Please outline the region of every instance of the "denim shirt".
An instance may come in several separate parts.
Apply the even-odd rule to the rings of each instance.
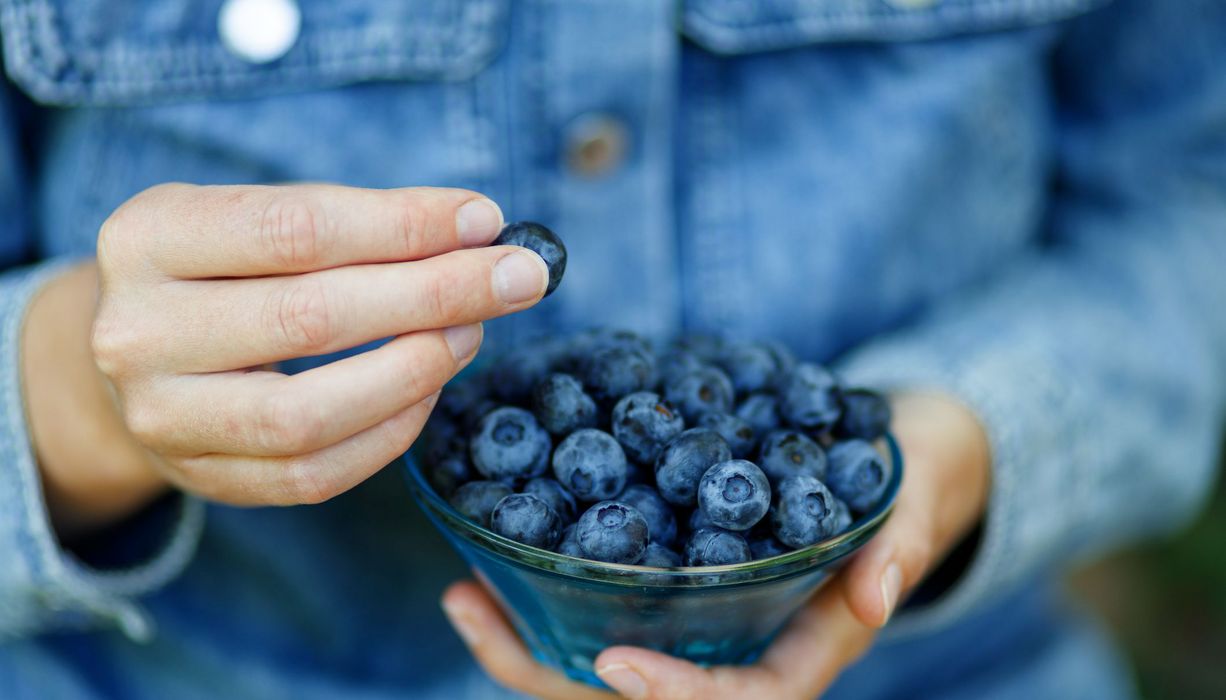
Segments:
[[[782,339],[804,357],[834,363],[851,382],[946,391],[974,409],[988,430],[993,458],[992,492],[979,543],[965,572],[939,598],[902,613],[881,643],[834,687],[835,697],[1117,697],[1130,692],[1101,636],[1044,592],[1062,566],[1138,538],[1171,531],[1192,515],[1209,489],[1226,393],[1226,5],[1216,0],[572,0],[296,0],[300,24],[218,26],[222,0],[0,0],[0,33],[8,79],[0,89],[0,340],[0,697],[498,697],[438,615],[437,593],[464,570],[417,513],[390,469],[322,506],[241,510],[176,496],[134,519],[113,541],[148,540],[145,551],[86,557],[60,548],[47,521],[24,413],[17,352],[28,300],[68,261],[91,255],[100,222],[126,198],[159,182],[238,183],[326,180],[367,187],[431,185],[475,188],[499,202],[509,219],[536,218],[560,232],[572,253],[566,281],[534,311],[487,324],[487,353],[539,332],[600,324],[630,327],[658,337],[687,328]],[[253,56],[251,40],[289,31],[286,45]]]

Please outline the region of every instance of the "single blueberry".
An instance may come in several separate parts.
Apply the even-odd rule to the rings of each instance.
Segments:
[[[556,436],[563,436],[582,428],[591,428],[597,425],[597,407],[593,399],[584,392],[581,383],[570,374],[554,373],[548,375],[537,384],[533,393],[533,407],[538,420],[547,431]]]
[[[506,496],[497,503],[490,516],[490,529],[502,536],[531,546],[547,549],[555,547],[561,535],[562,523],[557,513],[543,500],[529,493],[520,493]]]
[[[637,392],[625,396],[614,406],[612,417],[612,432],[628,456],[642,464],[653,464],[664,445],[684,429],[684,420],[672,405],[653,392]]]
[[[545,296],[549,295],[556,289],[562,278],[567,264],[567,251],[559,237],[548,228],[538,223],[524,221],[506,224],[492,245],[513,245],[526,248],[538,254],[547,265],[549,278]]]
[[[487,398],[488,388],[486,384],[484,375],[478,375],[447,383],[438,400],[435,415],[447,416],[458,423],[463,421],[470,409],[480,401]]]
[[[794,427],[812,431],[823,431],[833,426],[838,420],[841,410],[838,382],[829,371],[818,365],[802,362],[781,382],[780,395],[780,414]]]
[[[539,477],[529,480],[523,487],[520,492],[533,495],[545,502],[556,512],[564,525],[574,522],[576,515],[576,504],[574,496],[558,482],[553,479],[545,477]]]
[[[680,555],[671,549],[655,542],[649,542],[638,565],[660,568],[676,568],[681,566],[682,562]]]
[[[771,488],[766,476],[759,467],[745,460],[729,460],[714,465],[705,472],[700,482],[698,492],[698,504],[709,520],[717,526],[728,530],[743,531],[755,525],[767,512],[771,503]]]
[[[880,500],[887,486],[888,469],[882,457],[870,443],[860,440],[851,440],[834,444],[828,452],[829,466],[826,483],[830,490],[855,511],[862,513],[868,511]]]
[[[678,506],[692,507],[696,504],[698,485],[704,473],[714,464],[732,459],[732,454],[728,445],[717,432],[705,428],[697,428],[684,431],[668,442],[657,458],[655,466],[655,479],[660,496],[668,502]]]
[[[713,430],[719,434],[727,444],[731,452],[731,458],[746,459],[752,456],[756,443],[756,434],[752,426],[745,420],[730,413],[718,412],[709,412],[700,416],[697,422],[698,426]]]
[[[558,544],[556,548],[557,553],[567,556],[579,558],[587,558],[579,544],[575,532],[577,526],[573,523],[564,528]]]
[[[735,564],[751,560],[752,553],[743,535],[714,527],[697,529],[691,536],[686,545],[684,558],[686,566],[713,566]]]
[[[778,400],[775,395],[767,393],[754,393],[746,397],[736,408],[735,415],[750,425],[756,435],[763,435],[780,426],[781,420]]]
[[[715,528],[717,527],[700,508],[695,508],[690,514],[688,521],[688,528],[691,533],[704,528]]]
[[[624,489],[628,473],[628,466],[623,448],[613,436],[594,428],[585,428],[574,432],[563,440],[554,451],[552,462],[553,472],[559,483],[566,487],[577,499],[584,501],[597,501],[612,498]]]
[[[778,341],[772,340],[760,341],[758,344],[766,349],[772,354],[779,372],[781,378],[792,371],[797,363],[795,356],[787,346]]]
[[[785,545],[769,532],[764,532],[752,536],[747,540],[754,560],[769,558],[790,552],[792,549]]]
[[[665,386],[664,395],[667,400],[679,409],[686,420],[694,421],[703,413],[714,411],[726,412],[731,409],[735,395],[731,380],[720,370],[711,366],[704,366],[692,372],[677,377]]]
[[[637,563],[643,555],[649,540],[648,524],[642,514],[629,505],[615,501],[603,501],[594,505],[580,517],[576,525],[576,538],[587,558],[613,563],[630,564]]]
[[[470,449],[473,465],[485,477],[491,479],[526,480],[543,474],[548,467],[549,453],[552,444],[548,434],[539,424],[530,412],[516,407],[501,407],[490,412],[481,420],[479,429],[470,442]]]
[[[618,502],[626,503],[640,512],[648,523],[650,541],[669,547],[675,545],[677,533],[677,524],[674,512],[671,507],[654,488],[645,484],[628,485],[617,498]]]
[[[660,381],[665,386],[685,375],[698,370],[706,365],[691,352],[676,348],[667,351],[657,359],[657,368]]]
[[[465,412],[461,418],[461,428],[464,434],[471,435],[480,430],[481,421],[490,413],[503,405],[487,397],[482,397],[466,408]]]
[[[840,439],[854,438],[871,442],[883,436],[888,429],[892,416],[890,406],[886,398],[878,393],[867,389],[853,388],[842,392],[841,396],[843,410],[834,430],[835,435]]]
[[[796,475],[783,480],[779,486],[777,499],[771,511],[771,523],[774,534],[784,544],[795,549],[806,547],[838,534],[850,524],[851,518],[846,508],[821,481],[811,475]]]
[[[477,480],[460,485],[451,496],[448,502],[463,516],[483,527],[489,528],[490,523],[490,516],[494,508],[501,499],[513,493],[510,487],[498,481]]]
[[[437,460],[430,469],[430,481],[436,492],[444,497],[449,497],[459,486],[470,481],[474,476],[466,454],[462,453],[454,453]]]
[[[766,436],[762,442],[757,463],[772,483],[776,484],[788,477],[798,474],[808,474],[819,479],[825,479],[827,472],[827,456],[817,443],[800,431],[786,429],[773,431]]]
[[[599,348],[588,358],[584,365],[583,382],[593,398],[600,402],[611,403],[628,394],[649,389],[656,383],[656,372],[654,359],[650,354],[630,347],[615,345]]]
[[[738,394],[743,395],[755,392],[771,390],[776,386],[780,369],[775,355],[765,344],[743,342],[729,345],[720,361],[720,365],[726,372]]]
[[[531,402],[534,390],[552,371],[558,354],[562,345],[545,337],[522,343],[505,354],[491,366],[488,372],[488,382],[491,394],[504,403],[526,405]]]

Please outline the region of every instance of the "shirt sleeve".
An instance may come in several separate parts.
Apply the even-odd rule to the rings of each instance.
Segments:
[[[22,161],[20,111],[28,105],[20,104],[8,85],[0,81],[0,220],[0,332],[0,641],[59,628],[116,625],[134,639],[147,638],[152,632],[150,621],[137,602],[139,598],[165,584],[184,568],[191,557],[202,529],[204,508],[200,502],[177,494],[155,511],[167,514],[154,517],[138,516],[115,536],[131,537],[133,528],[160,528],[162,532],[143,532],[139,539],[155,541],[135,558],[112,560],[113,566],[92,564],[59,545],[50,524],[26,421],[20,367],[21,330],[29,303],[46,282],[62,270],[69,261],[51,260],[25,265],[36,248],[27,208],[28,170]]]
[[[956,396],[978,413],[987,431],[994,460],[990,498],[977,551],[964,574],[939,599],[899,617],[899,632],[929,628],[954,619],[990,598],[1070,562],[1140,538],[1170,532],[1192,517],[1211,491],[1226,400],[1226,70],[1226,4],[1214,0],[1120,1],[1071,25],[1051,58],[1056,135],[1048,228],[1042,245],[988,282],[932,310],[914,325],[859,349],[843,361],[841,370],[851,382],[891,388],[935,389]]]

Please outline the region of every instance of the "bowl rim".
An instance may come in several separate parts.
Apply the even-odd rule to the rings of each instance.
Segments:
[[[893,511],[905,470],[901,451],[893,434],[888,432],[879,440],[891,462],[890,476],[881,498],[874,508],[857,518],[845,532],[806,547],[767,558],[727,565],[667,568],[611,563],[579,558],[524,544],[497,534],[471,521],[457,511],[429,483],[411,450],[399,458],[411,493],[437,527],[451,526],[459,536],[482,547],[488,553],[549,574],[635,586],[713,586],[712,577],[725,574],[729,584],[775,579],[802,573],[837,560],[856,550],[872,537]],[[443,517],[444,523],[433,517],[435,513]]]

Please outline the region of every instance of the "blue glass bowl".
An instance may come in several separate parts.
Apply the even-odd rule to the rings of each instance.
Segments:
[[[419,505],[497,598],[534,656],[577,680],[604,687],[592,669],[595,656],[611,645],[632,645],[656,650],[706,665],[752,663],[789,619],[839,567],[878,530],[891,512],[902,478],[903,462],[895,441],[888,435],[880,445],[891,467],[886,493],[875,509],[856,520],[847,532],[812,546],[770,558],[733,565],[669,569],[613,564],[579,559],[528,546],[493,533],[464,518],[433,490],[414,459],[406,455],[404,462],[408,485]]]

